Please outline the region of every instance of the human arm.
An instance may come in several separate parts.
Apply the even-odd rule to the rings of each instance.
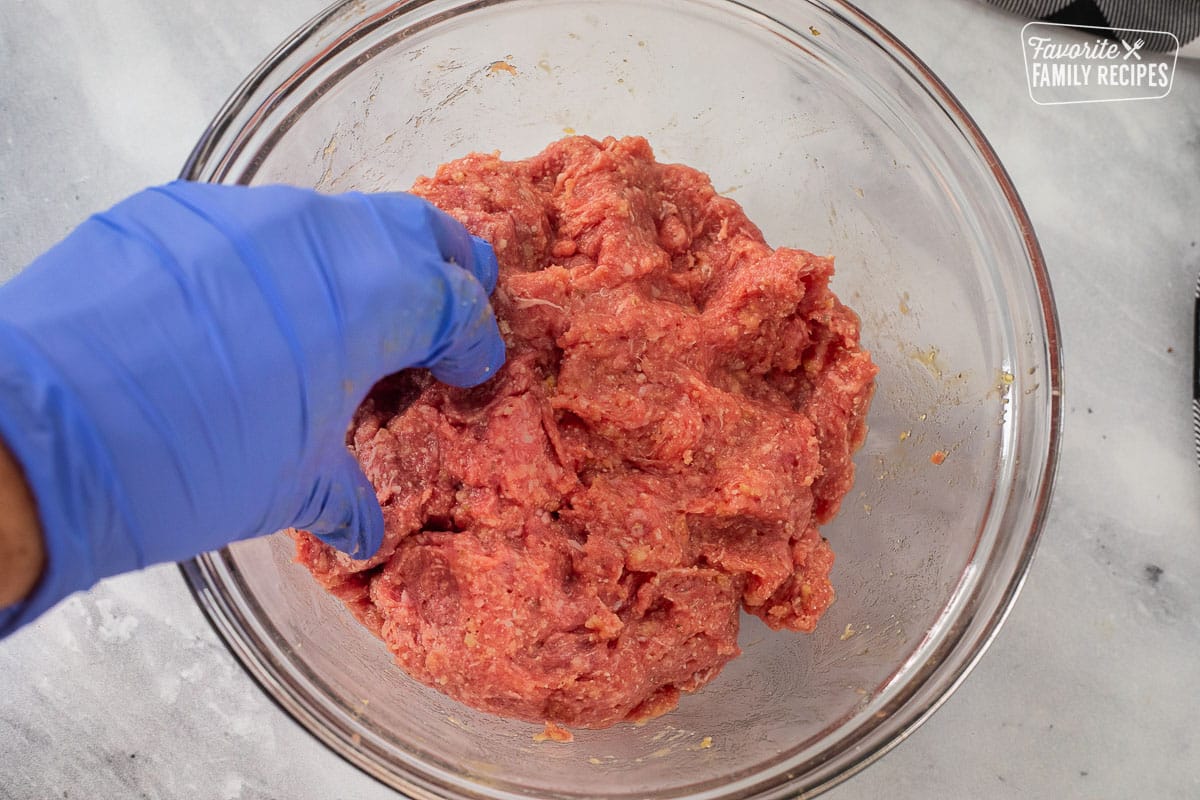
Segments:
[[[44,532],[45,565],[31,595],[0,613],[0,635],[11,632],[65,596],[111,574],[190,556],[247,537],[297,525],[360,559],[373,553],[382,538],[382,517],[375,494],[345,446],[345,431],[355,408],[378,378],[407,367],[429,367],[439,380],[466,386],[488,379],[503,362],[503,347],[486,296],[495,283],[496,265],[490,248],[426,202],[404,194],[326,196],[287,187],[225,187],[178,182],[142,192],[88,221],[0,289],[0,435],[25,473]]]
[[[42,572],[45,556],[41,532],[34,501],[21,469],[5,445],[0,440],[0,607],[7,606],[22,600],[30,592]]]

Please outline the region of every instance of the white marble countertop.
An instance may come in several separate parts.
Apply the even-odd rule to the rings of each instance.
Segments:
[[[1018,33],[1023,22],[971,0],[924,3],[870,0],[861,4],[929,64],[957,95],[994,145],[1026,203],[1044,248],[1060,312],[1066,369],[1066,424],[1057,489],[1042,543],[1023,594],[993,647],[959,691],[916,733],[876,764],[828,794],[830,798],[1200,797],[1200,740],[1193,717],[1200,692],[1200,475],[1194,462],[1189,415],[1192,290],[1200,262],[1200,62],[1180,61],[1173,90],[1164,100],[1077,106],[1037,106],[1027,96]],[[174,566],[106,581],[0,645],[0,798],[371,800],[396,796],[324,749],[259,691],[210,630]],[[284,37],[323,6],[326,0],[209,0],[203,2],[0,0],[0,279],[10,276],[89,214],[142,187],[174,177],[204,126],[239,80]]]

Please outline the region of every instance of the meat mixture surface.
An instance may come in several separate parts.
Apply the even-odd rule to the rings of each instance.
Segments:
[[[571,137],[522,162],[477,153],[444,165],[412,188],[494,244],[501,274],[492,302],[508,347],[508,362],[490,382],[470,390],[447,387],[414,370],[377,384],[352,425],[352,449],[375,487],[386,521],[386,539],[374,558],[353,561],[304,532],[294,532],[300,562],[384,642],[409,675],[477,709],[539,723],[600,727],[661,714],[716,676],[735,655],[741,608],[774,627],[809,632],[835,597],[828,576],[835,556],[818,528],[835,515],[853,480],[852,454],[863,442],[876,369],[859,343],[859,318],[828,289],[833,261],[801,250],[769,247],[737,203],[716,193],[706,175],[687,166],[657,163],[646,140]]]

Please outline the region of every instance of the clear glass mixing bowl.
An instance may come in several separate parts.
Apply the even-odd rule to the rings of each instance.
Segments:
[[[1061,410],[1057,327],[1045,269],[1030,223],[995,155],[964,111],[926,67],[878,25],[845,3],[790,0],[357,0],[336,5],[296,33],[243,84],[206,133],[185,169],[189,179],[250,184],[284,182],[332,191],[402,189],[440,163],[476,149],[525,158],[568,132],[646,135],[660,157],[706,169],[717,187],[741,202],[772,243],[837,255],[836,290],[863,315],[863,338],[880,367],[869,438],[858,456],[858,479],[838,520],[824,529],[838,556],[833,577],[839,597],[813,636],[771,632],[747,617],[740,638],[745,654],[676,711],[645,725],[576,732],[575,743],[534,742],[537,727],[478,714],[406,678],[377,641],[291,561],[291,542],[278,536],[237,545],[184,566],[197,598],[223,639],[268,693],[335,752],[413,798],[781,798],[829,787],[898,742],[946,698],[993,638],[1025,576],[1051,491]]]

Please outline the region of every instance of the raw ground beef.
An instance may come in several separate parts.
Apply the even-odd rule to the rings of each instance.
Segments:
[[[353,561],[303,532],[295,532],[299,560],[389,647],[399,665],[415,678],[475,708],[535,722],[594,727],[661,714],[714,677],[739,651],[736,642],[741,608],[777,627],[809,632],[835,596],[828,578],[834,556],[817,527],[834,516],[853,479],[852,453],[862,444],[876,367],[859,345],[859,319],[828,290],[833,260],[798,250],[770,248],[736,203],[715,193],[707,176],[687,166],[657,163],[646,140],[572,137],[523,162],[475,153],[445,166],[413,188],[495,245],[501,270],[493,302],[508,348],[508,362],[493,380],[470,391],[437,384],[425,372],[404,372],[380,383],[361,407],[352,429],[352,445],[385,510],[386,539],[373,559]]]

